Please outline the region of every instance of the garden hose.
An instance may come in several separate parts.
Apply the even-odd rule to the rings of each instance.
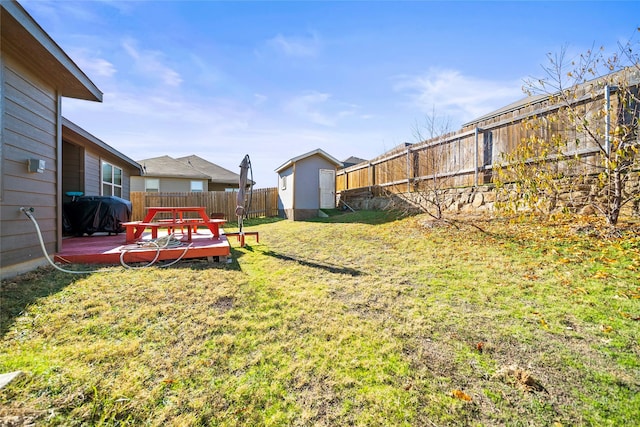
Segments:
[[[121,251],[120,256],[120,263],[124,268],[136,269],[148,267],[152,266],[158,259],[162,250],[167,248],[180,246],[182,243],[177,239],[175,237],[174,233],[155,239],[143,242],[128,249]],[[126,253],[140,251],[147,251],[149,247],[156,247],[156,255],[149,263],[139,267],[133,267],[129,265],[123,260]],[[191,243],[185,247],[181,255],[175,260],[170,263],[161,265],[160,267],[168,267],[180,261],[186,254],[193,244]]]
[[[175,247],[181,245],[180,241],[176,239],[173,233],[165,237],[144,242],[143,245],[155,247],[157,251],[155,256],[151,262],[141,267],[132,267],[124,262],[124,254],[130,252],[142,247],[142,245],[137,245],[133,248],[123,250],[120,255],[120,263],[124,268],[133,269],[148,267],[152,266],[158,259],[162,250],[171,247]],[[110,272],[111,270],[102,269],[92,270],[67,270],[57,265],[51,258],[47,252],[46,248],[39,225],[33,214],[35,208],[31,208],[20,207],[20,211],[24,213],[31,221],[34,225],[42,251],[49,264],[61,272],[73,274],[87,274],[99,272]],[[182,259],[193,244],[189,244],[178,258],[170,263],[161,265],[158,267],[167,267],[173,265]]]

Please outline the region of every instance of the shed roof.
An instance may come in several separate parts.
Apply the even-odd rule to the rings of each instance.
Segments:
[[[180,178],[203,179],[209,179],[208,175],[198,170],[189,164],[166,155],[158,157],[141,160],[137,162],[142,165],[145,176],[149,177],[168,178]]]
[[[142,172],[142,168],[141,165],[122,153],[107,144],[64,117],[62,119],[62,126],[63,138],[72,142],[76,142],[84,144],[90,144],[100,150],[108,153],[120,159],[129,165],[132,169],[136,169],[141,176]]]
[[[198,156],[194,155],[182,157],[175,159],[191,166],[197,170],[207,175],[211,182],[225,184],[237,184],[239,181],[239,174],[233,172]]]
[[[279,172],[287,168],[297,162],[306,158],[316,155],[318,155],[324,158],[338,167],[340,167],[344,164],[338,160],[324,151],[320,149],[316,149],[311,151],[288,160],[280,166],[274,170],[277,172]]]
[[[2,51],[17,57],[38,74],[56,86],[62,96],[95,101],[102,101],[102,93],[96,86],[59,46],[24,9],[16,0],[0,0],[0,30]]]

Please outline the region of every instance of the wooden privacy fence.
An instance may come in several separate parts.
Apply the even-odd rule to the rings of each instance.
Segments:
[[[167,207],[172,206],[204,206],[208,214],[215,213],[223,214],[226,221],[232,221],[236,219],[237,191],[214,191],[212,192],[175,192],[169,193],[147,192],[131,192],[130,197],[132,204],[132,221],[138,221],[143,219],[146,213],[146,208],[153,206]],[[251,198],[251,204],[247,213],[247,218],[269,217],[278,216],[277,188],[254,189]]]
[[[437,182],[439,189],[484,185],[492,182],[493,170],[498,164],[504,164],[503,155],[514,152],[521,141],[533,133],[522,124],[535,119],[546,124],[535,131],[543,138],[549,138],[554,134],[562,134],[570,141],[576,141],[574,145],[568,145],[565,155],[586,157],[583,163],[591,164],[589,173],[597,172],[595,156],[599,153],[598,145],[583,131],[569,125],[563,126],[562,120],[544,120],[559,110],[558,105],[550,104],[543,98],[535,102],[526,103],[507,109],[496,114],[465,125],[460,130],[425,141],[413,144],[404,144],[375,159],[336,171],[336,192],[365,187],[381,186],[388,191],[399,193],[418,190],[429,182]],[[603,95],[597,96],[586,94],[574,101],[584,111],[602,111]],[[592,113],[592,121],[604,128],[605,118]]]
[[[463,125],[460,130],[413,144],[403,144],[377,158],[338,171],[336,175],[336,191],[378,186],[389,192],[404,192],[461,187],[477,186],[492,183],[495,169],[523,162],[529,167],[548,163],[564,176],[579,175],[595,175],[615,165],[613,174],[621,172],[619,161],[632,164],[628,168],[637,171],[640,142],[638,115],[640,110],[640,72],[636,65],[587,81],[575,78],[576,84],[557,93],[538,93]],[[612,146],[618,147],[611,154]],[[550,88],[556,82],[551,80]]]
[[[491,164],[491,160],[483,158],[484,141],[490,137],[474,129],[472,130],[446,135],[440,139],[427,141],[419,144],[409,144],[395,149],[376,159],[339,170],[336,175],[336,192],[358,188],[379,186],[393,192],[409,192],[421,181],[428,180],[436,176],[447,187],[460,187],[481,184],[485,181],[485,171]]]

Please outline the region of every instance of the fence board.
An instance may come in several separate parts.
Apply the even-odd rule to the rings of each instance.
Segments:
[[[492,169],[503,161],[503,154],[513,153],[521,141],[534,132],[538,132],[540,137],[548,139],[555,135],[563,135],[567,141],[580,141],[568,146],[566,155],[578,155],[588,157],[582,161],[583,171],[567,170],[567,173],[598,173],[598,168],[592,156],[598,151],[598,144],[574,126],[567,125],[568,120],[548,120],[535,131],[522,126],[527,121],[545,119],[559,113],[557,105],[551,105],[546,101],[524,105],[520,108],[473,124],[474,128],[469,128],[407,146],[402,150],[395,149],[385,155],[366,163],[339,170],[336,175],[336,192],[379,185],[392,192],[405,192],[426,185],[425,181],[435,177],[440,180],[439,188],[450,188],[486,184],[492,182]],[[603,127],[604,118],[596,114],[602,107],[601,99],[585,95],[575,100],[575,107],[582,115],[591,116],[593,121]]]
[[[212,192],[185,192],[163,193],[139,192],[130,192],[130,198],[132,205],[132,220],[137,221],[142,220],[146,213],[146,208],[152,206],[204,206],[208,214],[215,213],[223,214],[228,221],[236,220],[237,191],[214,191]],[[277,187],[261,189],[254,189],[252,193],[251,204],[247,213],[247,218],[269,217],[278,216],[277,193]]]

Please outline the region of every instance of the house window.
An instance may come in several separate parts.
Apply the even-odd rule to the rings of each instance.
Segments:
[[[286,190],[287,186],[287,179],[286,181],[287,176],[282,176],[281,179],[281,188],[282,190]]]
[[[145,181],[145,192],[159,192],[159,179],[153,178],[146,178]]]
[[[102,196],[111,196],[122,197],[122,169],[115,166],[111,164],[106,162],[102,162]]]
[[[191,181],[191,192],[203,192],[204,188],[203,187],[203,182],[201,181]]]

